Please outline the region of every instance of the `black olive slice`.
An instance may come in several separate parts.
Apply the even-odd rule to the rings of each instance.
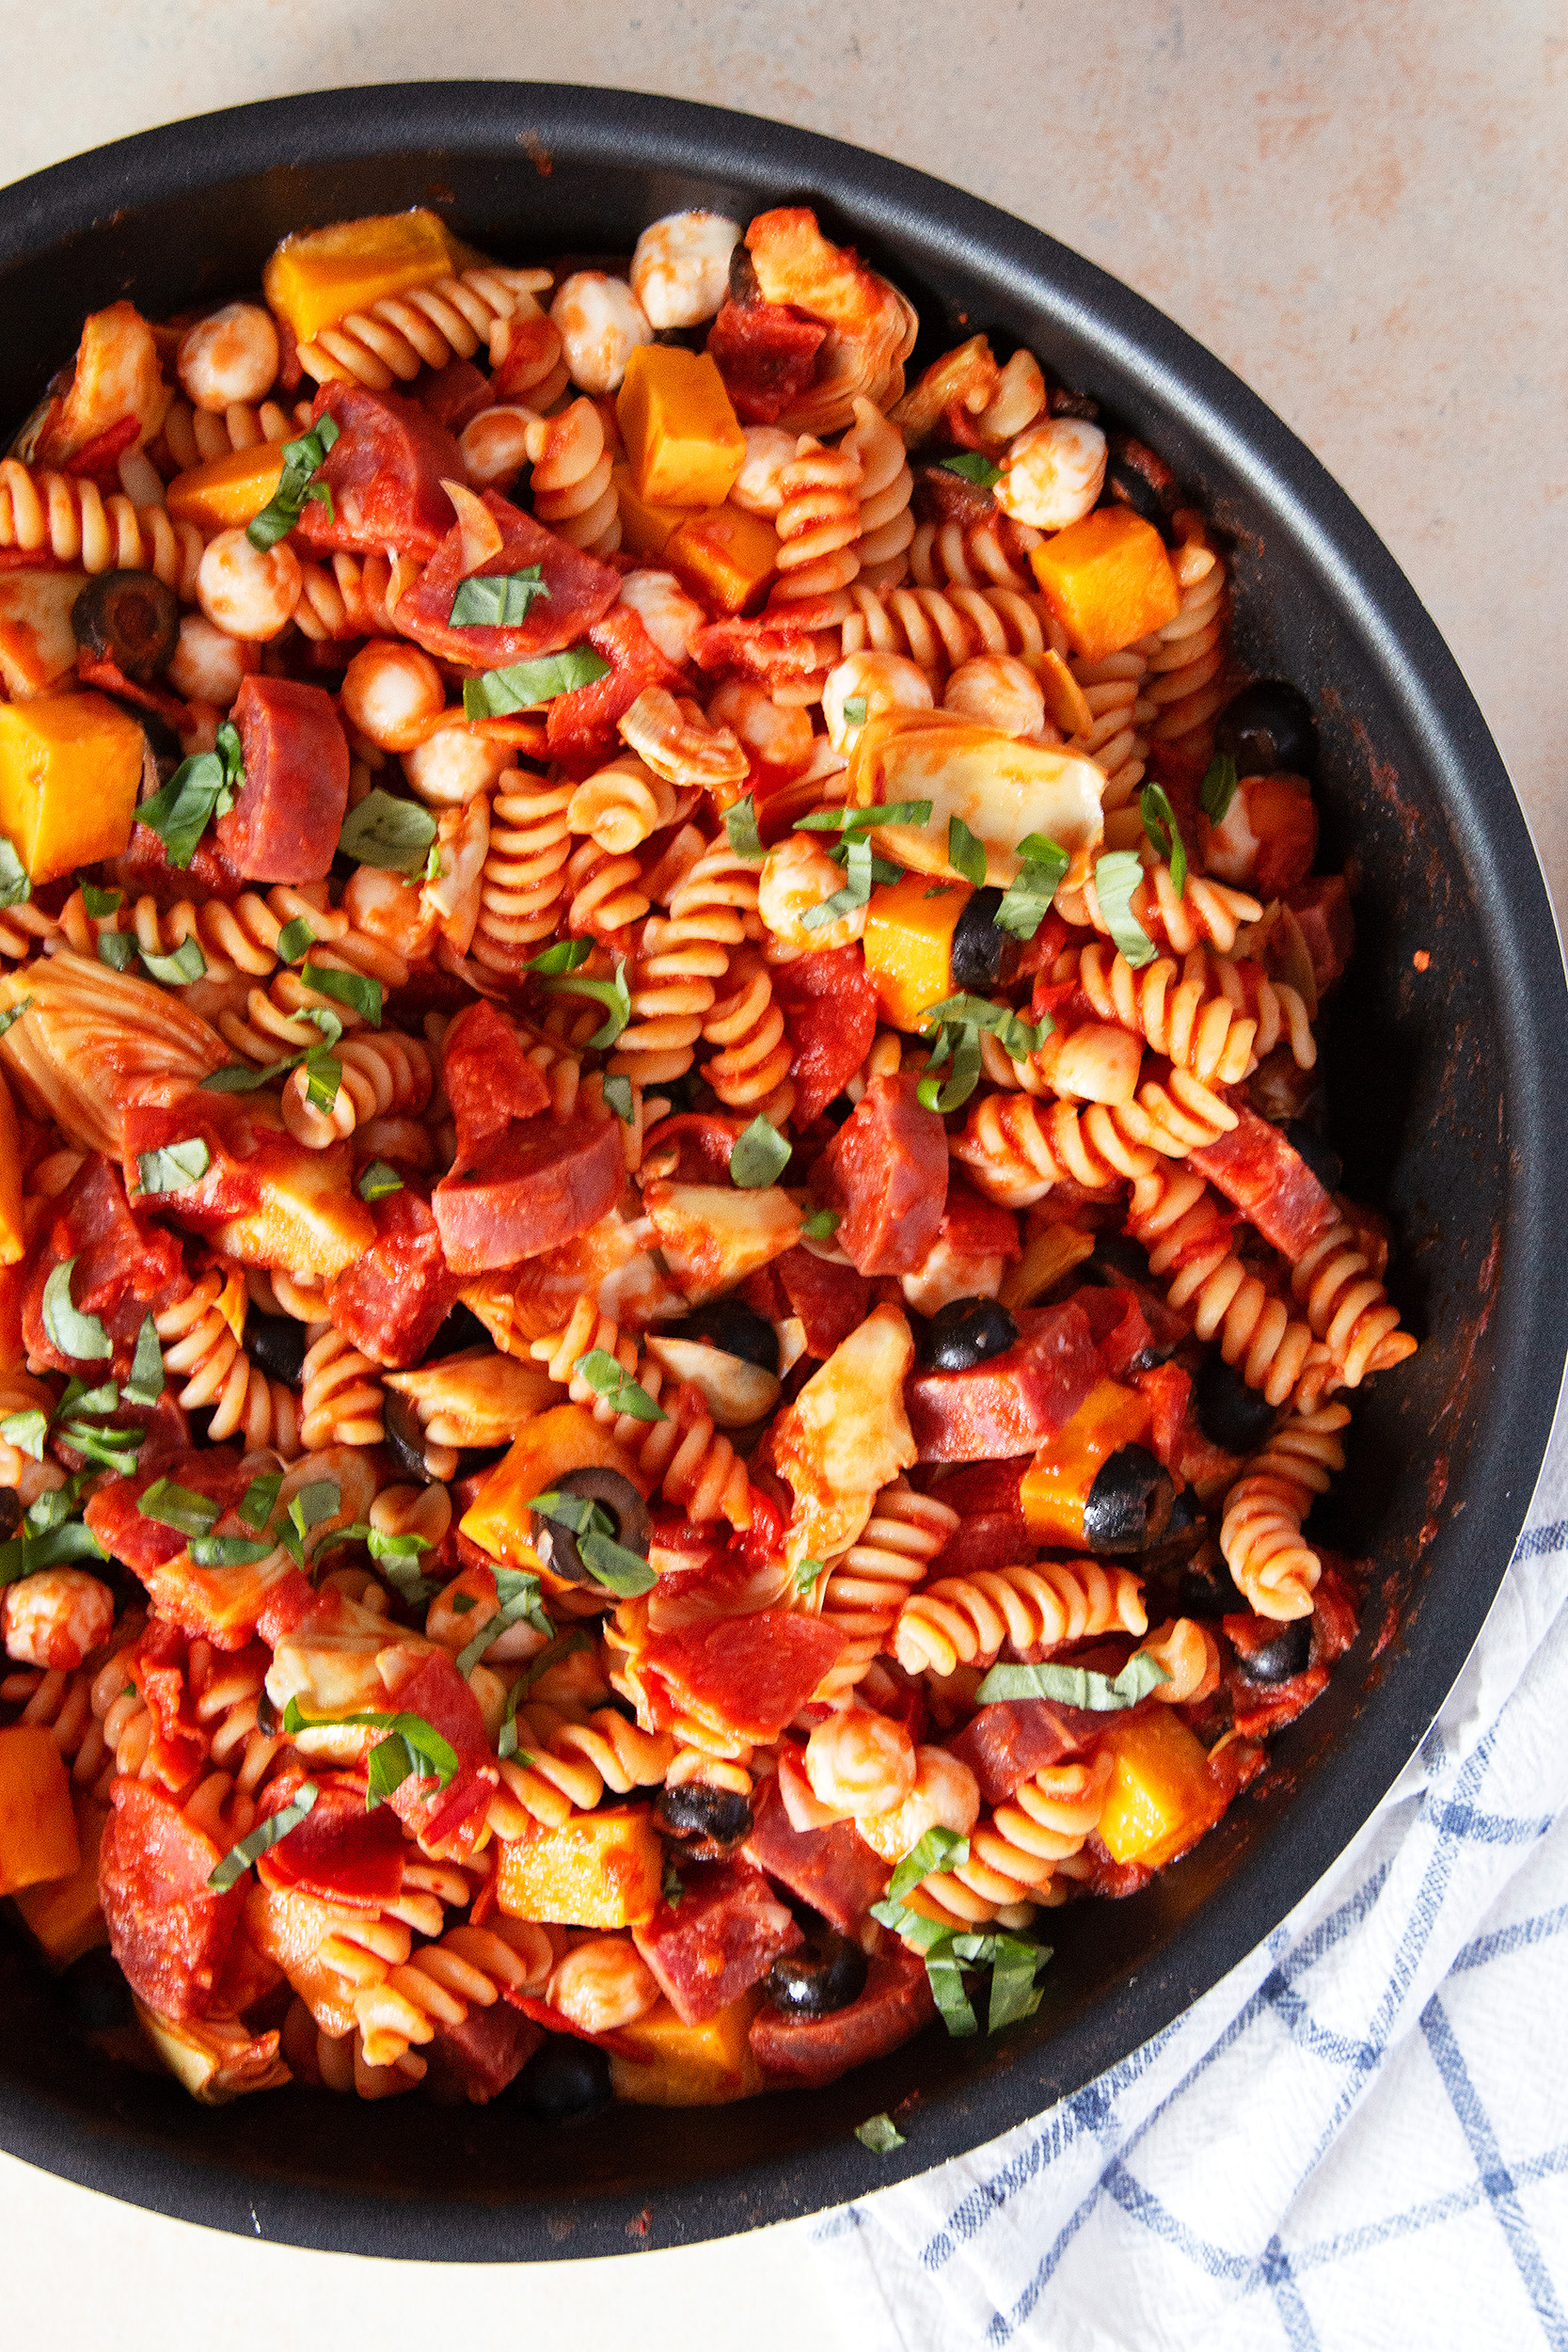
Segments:
[[[1016,1343],[1019,1329],[1010,1313],[992,1298],[968,1297],[948,1302],[933,1315],[926,1329],[920,1349],[921,1362],[929,1369],[944,1372],[965,1371],[1004,1353]]]
[[[1084,1504],[1085,1543],[1096,1552],[1134,1553],[1147,1549],[1162,1537],[1169,1521],[1175,1498],[1172,1480],[1158,1460],[1141,1445],[1130,1444],[1119,1448],[1101,1464]]]
[[[83,588],[72,606],[71,626],[78,645],[97,658],[114,662],[126,677],[145,685],[166,667],[177,646],[180,622],[178,599],[167,586],[150,573],[121,568],[100,574]]]
[[[1248,1455],[1259,1447],[1275,1423],[1275,1410],[1259,1392],[1248,1387],[1238,1373],[1217,1354],[1209,1356],[1198,1372],[1195,1385],[1194,1403],[1200,1428],[1210,1442],[1233,1454]]]
[[[718,1849],[736,1846],[750,1835],[754,1821],[749,1799],[736,1791],[697,1781],[661,1788],[654,1803],[654,1817],[662,1833],[680,1841],[701,1840]]]
[[[776,1375],[779,1370],[780,1354],[778,1338],[770,1322],[736,1297],[723,1297],[699,1307],[676,1323],[662,1327],[670,1336],[701,1343]]]
[[[411,1400],[400,1392],[388,1391],[386,1395],[383,1412],[385,1440],[402,1474],[421,1484],[431,1483],[424,1457],[425,1447],[422,1427]]]
[[[856,1944],[826,1928],[803,1947],[774,1961],[764,1990],[768,2003],[785,2015],[807,2019],[827,2015],[850,2006],[863,1990],[867,1974],[866,1956]]]
[[[1273,1686],[1286,1681],[1306,1670],[1310,1658],[1311,1622],[1309,1615],[1285,1623],[1274,1638],[1249,1653],[1238,1652],[1238,1661],[1243,1675],[1251,1681]]]
[[[590,1468],[571,1472],[553,1483],[555,1491],[573,1494],[602,1505],[615,1523],[611,1540],[646,1560],[653,1529],[650,1509],[637,1488],[623,1474],[609,1469]],[[532,1514],[533,1543],[540,1561],[554,1574],[574,1584],[591,1584],[598,1581],[580,1555],[576,1535],[560,1521]]]
[[[975,890],[965,905],[953,932],[950,950],[950,971],[955,992],[984,993],[1000,983],[1006,935],[997,928],[994,919],[1004,895],[998,887],[986,887]]]
[[[517,2092],[527,2108],[545,2122],[559,2123],[585,2121],[610,2106],[612,2095],[609,2060],[603,2049],[565,2034],[551,2032],[517,2076]]]
[[[1259,680],[1241,691],[1225,708],[1215,726],[1216,749],[1233,757],[1239,776],[1282,773],[1309,776],[1315,772],[1319,755],[1318,732],[1309,704],[1297,688],[1283,680]]]
[[[309,1342],[306,1325],[292,1316],[267,1314],[252,1306],[245,1319],[245,1345],[253,1364],[269,1376],[293,1387],[299,1385]]]

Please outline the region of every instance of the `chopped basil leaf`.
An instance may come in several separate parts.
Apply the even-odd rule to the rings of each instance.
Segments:
[[[525,962],[521,969],[546,976],[557,976],[576,970],[590,959],[594,944],[589,937],[579,938],[556,943]]]
[[[935,2004],[950,2037],[965,2038],[978,2034],[978,2020],[964,1990],[962,1965],[955,1950],[953,1937],[947,1935],[932,1946],[924,1956],[928,1984]]]
[[[1200,805],[1204,813],[1216,827],[1224,822],[1239,782],[1235,760],[1230,754],[1222,753],[1216,755],[1206,771],[1200,786]]]
[[[180,1191],[199,1181],[211,1165],[211,1155],[206,1142],[199,1137],[188,1139],[136,1155],[140,1186],[144,1194],[160,1194]]]
[[[584,1628],[578,1627],[557,1637],[527,1665],[509,1693],[502,1722],[498,1737],[498,1754],[503,1758],[517,1755],[516,1713],[520,1704],[544,1674],[571,1653],[591,1646],[590,1638]]]
[[[159,1478],[143,1494],[136,1504],[139,1516],[188,1536],[210,1534],[220,1514],[217,1503],[166,1478]]]
[[[1069,853],[1043,834],[1032,834],[1016,845],[1023,865],[1006,890],[993,919],[994,926],[1022,940],[1033,939],[1070,863]]]
[[[424,1576],[419,1567],[419,1554],[429,1546],[427,1540],[413,1534],[388,1535],[372,1527],[365,1537],[372,1554],[386,1580],[405,1606],[415,1607],[430,1599],[440,1587],[437,1580]]]
[[[318,1480],[306,1485],[297,1490],[289,1504],[289,1518],[302,1540],[316,1526],[338,1514],[341,1507],[341,1490],[334,1480]]]
[[[0,834],[0,908],[6,908],[27,901],[31,895],[31,882],[15,846],[8,837]]]
[[[950,1031],[943,1029],[932,1053],[930,1069],[917,1080],[917,1100],[922,1106],[944,1116],[961,1106],[974,1091],[983,1068],[977,1030],[962,1027]],[[950,1062],[949,1076],[944,1083],[937,1073],[943,1062]]]
[[[758,828],[753,794],[748,793],[725,812],[724,821],[727,839],[731,850],[740,856],[760,857],[765,853]]]
[[[243,1063],[225,1065],[208,1073],[199,1083],[203,1089],[222,1092],[245,1093],[259,1089],[298,1066],[300,1057],[294,1056],[260,1068]]]
[[[0,1011],[0,1037],[4,1036],[12,1025],[33,1007],[36,1000],[28,994],[15,1004]]]
[[[379,1026],[382,1019],[383,991],[381,982],[358,972],[318,965],[307,961],[300,976],[307,985],[348,1006],[372,1026]]]
[[[63,1440],[83,1455],[86,1460],[112,1470],[122,1475],[132,1474],[136,1467],[136,1454],[148,1436],[144,1429],[106,1429],[72,1422],[60,1427],[59,1434]]]
[[[1096,863],[1094,879],[1101,913],[1109,935],[1130,966],[1138,968],[1153,960],[1157,952],[1154,943],[1132,911],[1131,900],[1144,880],[1142,864],[1134,851],[1116,851],[1101,856]]]
[[[655,1422],[670,1418],[609,1351],[594,1348],[577,1360],[572,1369],[620,1414],[628,1414],[640,1421]]]
[[[314,1783],[303,1781],[293,1802],[261,1823],[230,1850],[211,1873],[206,1885],[214,1892],[223,1892],[234,1885],[260,1856],[304,1821],[318,1801],[319,1792]]]
[[[873,803],[849,807],[819,809],[799,820],[794,830],[831,831],[845,834],[883,826],[902,824],[919,826],[929,822],[933,804],[929,800],[888,803]]]
[[[818,1581],[824,1572],[825,1564],[819,1559],[804,1557],[796,1564],[794,1571],[794,1585],[797,1595],[803,1599],[811,1597]]]
[[[347,815],[339,840],[339,850],[358,864],[412,874],[422,866],[437,832],[436,818],[418,802],[391,795],[377,786]]]
[[[277,1547],[269,1541],[234,1536],[192,1536],[187,1547],[189,1557],[198,1566],[227,1566],[254,1565],[269,1557]]]
[[[187,867],[209,823],[233,807],[236,791],[245,779],[240,734],[231,722],[225,722],[217,730],[217,747],[214,752],[195,755],[182,761],[161,789],[137,807],[135,818],[161,836],[170,864],[182,869]]]
[[[958,817],[953,816],[949,821],[947,851],[948,864],[974,888],[982,888],[986,883],[987,861],[984,846]]]
[[[186,937],[172,955],[161,956],[142,950],[142,961],[145,968],[154,980],[168,986],[184,986],[204,977],[207,969],[206,961],[200,946],[196,938]]]
[[[502,627],[524,621],[535,597],[549,599],[552,592],[543,579],[541,565],[537,564],[508,574],[482,574],[464,579],[456,592],[448,616],[451,627]]]
[[[565,1527],[575,1535],[581,1535],[593,1530],[612,1535],[615,1522],[602,1504],[568,1491],[550,1489],[532,1499],[528,1505],[529,1510]]]
[[[415,1532],[387,1533],[371,1525],[362,1533],[372,1557],[379,1563],[391,1564],[395,1569],[398,1564],[416,1560],[419,1554],[433,1548],[431,1541]]]
[[[621,1597],[632,1597],[654,1587],[657,1576],[644,1557],[614,1541],[610,1535],[593,1530],[578,1539],[578,1550],[585,1565],[590,1568],[596,1582]]]
[[[591,1050],[604,1050],[612,1044],[626,1026],[631,1012],[629,987],[624,963],[610,980],[599,980],[572,975],[546,981],[545,985],[549,993],[566,993],[590,996],[609,1007],[606,1022],[586,1041]]]
[[[831,1238],[842,1221],[842,1214],[829,1209],[816,1209],[804,1217],[801,1228],[802,1234],[812,1239],[826,1240]]]
[[[961,1106],[974,1091],[982,1069],[979,1031],[994,1031],[1006,1053],[1016,1061],[1037,1050],[1053,1026],[1048,1017],[1032,1025],[1006,1007],[964,993],[927,1009],[919,1017],[934,1036],[928,1071],[917,1083],[917,1097],[922,1104],[943,1115]],[[950,1075],[944,1084],[937,1074],[944,1063],[951,1063]]]
[[[871,2117],[855,2128],[854,2136],[869,2152],[880,2154],[892,2153],[907,2144],[906,2137],[897,2130],[884,2111]]]
[[[110,968],[124,973],[137,959],[139,948],[135,934],[113,930],[103,930],[99,933],[96,945],[98,960]]]
[[[403,1181],[386,1162],[376,1158],[364,1169],[358,1180],[356,1188],[361,1199],[368,1202],[372,1202],[404,1188]]]
[[[991,1668],[976,1695],[976,1704],[1028,1698],[1042,1698],[1091,1711],[1113,1711],[1132,1707],[1171,1678],[1168,1670],[1145,1652],[1134,1653],[1115,1679],[1090,1670],[1067,1664],[1002,1665]]]
[[[1042,1995],[1037,1980],[1039,1970],[1052,1957],[1051,1948],[1013,1935],[998,1934],[992,1939],[995,1948],[987,2029],[990,2035],[1035,2013]]]
[[[301,1712],[297,1699],[290,1698],[283,1713],[282,1729],[289,1738],[314,1727],[363,1727],[380,1730],[388,1735],[370,1751],[367,1811],[374,1808],[411,1774],[435,1777],[443,1790],[455,1775],[459,1760],[450,1743],[423,1718],[411,1712],[384,1713],[372,1710],[331,1716],[309,1717]]]
[[[1011,1058],[1020,1059],[1036,1051],[1052,1032],[1050,1020],[1031,1025],[1006,1007],[972,994],[959,994],[925,1009],[918,1017],[924,1025],[969,1027],[995,1032]]]
[[[166,1388],[166,1378],[160,1344],[150,1311],[145,1317],[138,1332],[130,1375],[123,1391],[128,1403],[148,1406],[154,1406]]]
[[[42,1317],[47,1335],[62,1355],[76,1360],[91,1361],[111,1359],[114,1348],[103,1322],[97,1316],[77,1311],[71,1298],[71,1279],[77,1260],[74,1256],[54,1267],[43,1289]]]
[[[1002,478],[1002,469],[979,452],[966,452],[941,461],[942,468],[979,486],[990,487]]]
[[[329,1114],[335,1106],[341,1081],[341,1062],[324,1049],[312,1049],[307,1056],[304,1063],[309,1105]]]
[[[82,896],[85,912],[93,920],[102,921],[116,913],[123,902],[123,895],[119,889],[103,889],[86,882],[82,887]]]
[[[276,944],[277,955],[284,963],[293,963],[300,960],[315,942],[316,934],[307,918],[302,916],[292,920],[280,930]]]
[[[1174,811],[1168,797],[1159,784],[1152,782],[1145,785],[1140,795],[1140,811],[1146,834],[1156,851],[1169,866],[1173,889],[1179,898],[1183,894],[1187,870],[1186,853]]]
[[[439,842],[433,842],[423,868],[423,879],[428,882],[435,882],[440,881],[443,871],[443,866]]]
[[[259,1533],[266,1527],[276,1507],[282,1481],[282,1471],[258,1474],[236,1507],[237,1515],[245,1525]]]
[[[456,1656],[456,1667],[466,1680],[494,1642],[513,1626],[525,1620],[550,1639],[555,1628],[541,1607],[542,1588],[538,1578],[525,1572],[497,1572],[498,1609]]]
[[[899,1900],[932,1873],[948,1870],[969,1859],[969,1838],[940,1825],[930,1828],[898,1864],[889,1883],[888,1894],[891,1899]]]
[[[112,1378],[94,1387],[74,1374],[69,1379],[56,1407],[57,1417],[71,1413],[90,1416],[106,1416],[118,1409],[119,1402],[119,1385]]]
[[[340,435],[340,427],[330,415],[324,415],[309,432],[282,445],[283,468],[277,491],[267,505],[247,524],[246,538],[259,551],[267,551],[297,523],[308,500],[319,498],[333,516],[333,504],[329,486],[313,479]]]
[[[610,673],[610,664],[585,645],[559,653],[489,671],[464,683],[465,714],[471,720],[507,716],[515,712],[534,709],[564,693],[590,685]]]
[[[728,1162],[729,1181],[739,1189],[757,1189],[773,1184],[791,1158],[791,1147],[766,1118],[758,1115],[735,1141]]]
[[[673,1859],[666,1851],[661,1880],[661,1898],[666,1906],[673,1910],[678,1908],[686,1891]]]
[[[634,1123],[636,1112],[631,1078],[622,1073],[607,1076],[603,1086],[603,1097],[606,1104],[623,1122],[629,1125]]]
[[[858,727],[865,725],[867,716],[867,699],[864,694],[847,697],[842,706],[842,718],[847,725]]]
[[[49,1424],[48,1417],[40,1407],[14,1413],[0,1422],[0,1437],[9,1445],[41,1464]]]
[[[848,878],[846,887],[809,910],[802,918],[801,928],[812,929],[826,925],[869,903],[872,882],[872,852],[869,838],[859,833],[846,842],[844,859]]]

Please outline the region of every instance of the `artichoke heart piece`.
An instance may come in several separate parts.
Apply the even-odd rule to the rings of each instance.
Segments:
[[[958,818],[986,850],[988,885],[1006,886],[1022,866],[1016,845],[1031,834],[1042,834],[1069,852],[1095,848],[1103,836],[1101,800],[1105,776],[1094,761],[1061,749],[1019,741],[1003,731],[949,714],[936,712],[875,719],[861,731],[850,765],[850,801],[857,806],[928,800],[932,813],[926,826],[896,824],[874,828],[871,838],[879,851],[910,870],[946,877],[956,873],[947,857],[948,826]]]

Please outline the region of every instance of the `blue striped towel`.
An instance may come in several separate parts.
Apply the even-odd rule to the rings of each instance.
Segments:
[[[1263,1947],[1165,2031],[1073,2098],[965,2158],[824,2217],[812,2232],[825,2283],[860,2342],[923,2352],[1027,2344],[1062,2352],[1323,2352],[1568,2345],[1568,1412],[1560,1413],[1544,1472],[1503,1588],[1460,1679],[1421,1749],[1346,1855]]]

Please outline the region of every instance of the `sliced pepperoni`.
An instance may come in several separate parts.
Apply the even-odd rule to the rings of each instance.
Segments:
[[[1152,1344],[1152,1337],[1139,1299],[1131,1290],[1121,1287],[1104,1288],[1085,1284],[1075,1295],[1075,1302],[1088,1319],[1106,1375],[1118,1380],[1130,1375]]]
[[[589,644],[611,665],[609,674],[552,700],[546,715],[546,739],[550,755],[569,774],[580,781],[620,750],[618,723],[647,686],[672,688],[681,684],[684,673],[655,645],[639,613],[629,606],[616,603],[587,629]]]
[[[1022,1246],[1016,1215],[1000,1204],[984,1200],[956,1173],[950,1177],[939,1238],[956,1257],[976,1262],[998,1257],[1009,1262],[1022,1256]]]
[[[923,1961],[900,1944],[889,1945],[870,1959],[864,1989],[853,2003],[822,2018],[790,2018],[764,2004],[749,2028],[752,2050],[771,2084],[817,2088],[899,2047],[937,2015]]]
[[[232,809],[218,819],[215,831],[219,849],[244,879],[291,884],[322,881],[329,874],[346,810],[350,763],[346,739],[332,701],[324,688],[283,677],[246,675],[232,708],[244,750],[245,776]]]
[[[796,1087],[795,1122],[803,1127],[838,1096],[863,1061],[875,1038],[879,999],[875,984],[866,974],[863,950],[857,944],[807,954],[774,970],[774,993],[784,1012],[794,1053],[789,1072]]]
[[[742,1287],[742,1296],[756,1311],[775,1322],[795,1316],[801,1321],[807,1355],[825,1360],[871,1311],[872,1294],[869,1282],[850,1266],[821,1258],[798,1244],[750,1279]]]
[[[682,1870],[683,1891],[675,1908],[662,1901],[647,1926],[633,1928],[633,1942],[684,2024],[698,2025],[736,1999],[766,1975],[776,1957],[800,1946],[802,1934],[786,1907],[778,1900],[761,1870],[744,1861],[689,1865]]]
[[[1237,1126],[1210,1144],[1190,1152],[1191,1164],[1224,1194],[1262,1236],[1294,1263],[1339,1216],[1332,1197],[1281,1132],[1245,1107],[1240,1108]]]
[[[714,1113],[678,1113],[657,1122],[645,1136],[643,1150],[644,1166],[673,1145],[680,1154],[668,1181],[680,1184],[715,1184],[728,1182],[729,1161],[744,1122],[722,1118]]]
[[[105,1550],[144,1580],[185,1551],[186,1538],[181,1532],[142,1515],[137,1504],[156,1479],[166,1479],[211,1501],[219,1513],[232,1506],[244,1494],[248,1481],[241,1474],[239,1446],[210,1445],[165,1455],[155,1468],[142,1467],[129,1476],[112,1478],[89,1498],[84,1511],[85,1521]]]
[[[816,1199],[842,1216],[834,1238],[859,1272],[868,1277],[916,1271],[927,1260],[941,1230],[948,1181],[947,1137],[941,1117],[918,1104],[916,1076],[903,1073],[872,1079],[861,1102],[816,1163],[812,1181]]]
[[[905,1401],[921,1462],[1004,1461],[1040,1445],[1064,1426],[1103,1374],[1087,1316],[1075,1299],[1052,1308],[1027,1311],[1019,1317],[1020,1338],[1009,1349],[965,1371],[916,1371],[905,1383]]]
[[[99,1892],[113,1953],[134,1991],[155,2011],[179,2020],[200,2017],[210,2005],[245,1899],[244,1882],[220,1894],[210,1891],[205,1882],[223,1855],[211,1839],[184,1820],[178,1805],[150,1780],[119,1778],[113,1786],[111,1812],[99,1851]]]
[[[577,644],[619,596],[620,577],[613,569],[575,548],[492,490],[485,490],[482,500],[500,529],[501,546],[472,576],[500,576],[537,566],[547,594],[534,596],[523,619],[504,625],[452,626],[450,615],[458,588],[468,575],[460,526],[453,525],[434,551],[419,581],[399,600],[398,628],[436,656],[479,671],[521,661]],[[465,478],[460,459],[453,471],[457,480]]]
[[[403,1368],[420,1362],[458,1296],[459,1281],[447,1265],[436,1219],[428,1201],[409,1185],[371,1204],[376,1230],[374,1242],[327,1289],[327,1306],[333,1325],[356,1348],[386,1368]]]
[[[104,1157],[90,1156],[36,1232],[25,1263],[23,1293],[23,1333],[33,1362],[102,1381],[110,1374],[122,1380],[130,1372],[136,1338],[147,1313],[178,1303],[191,1289],[177,1240],[161,1231],[143,1229],[132,1215],[119,1171]],[[57,1265],[75,1259],[71,1280],[71,1302],[81,1312],[98,1317],[114,1346],[113,1362],[68,1358],[51,1337],[43,1317],[43,1293]]]
[[[256,1867],[261,1882],[276,1889],[299,1891],[348,1909],[373,1913],[398,1899],[407,1849],[400,1820],[387,1806],[368,1811],[364,1777],[301,1767],[270,1782],[258,1807],[259,1818],[270,1818],[293,1802],[308,1776],[317,1788],[317,1800],[304,1820],[261,1856]]]
[[[1149,1406],[1151,1417],[1149,1446],[1164,1466],[1176,1470],[1180,1433],[1188,1418],[1193,1383],[1188,1374],[1176,1364],[1168,1362],[1131,1375],[1134,1385]],[[1115,1367],[1106,1363],[1112,1377],[1119,1376]],[[1101,1343],[1101,1358],[1106,1359],[1106,1347]]]
[[[187,1637],[178,1629],[154,1617],[131,1647],[121,1655],[126,1682],[141,1692],[154,1728],[144,1762],[146,1777],[168,1788],[182,1788],[201,1768],[209,1752],[210,1735],[197,1720],[187,1673],[189,1645]]]
[[[467,479],[462,456],[452,434],[415,401],[335,381],[322,389],[313,405],[312,423],[329,413],[339,427],[339,436],[316,478],[331,491],[331,509],[319,498],[307,501],[296,530],[297,537],[312,548],[384,554],[389,546],[421,560],[430,558],[453,525],[453,509],[441,481]]]
[[[1085,1710],[1058,1707],[1040,1699],[998,1702],[982,1708],[947,1744],[951,1753],[974,1772],[983,1801],[991,1807],[1006,1801],[1027,1777],[1065,1757],[1083,1752],[1103,1731],[1103,1720]]]
[[[663,1684],[678,1707],[691,1707],[704,1718],[754,1742],[775,1740],[795,1717],[839,1656],[847,1637],[832,1625],[794,1611],[774,1609],[689,1627],[652,1638],[639,1658],[640,1672]]]
[[[445,431],[457,436],[475,416],[495,402],[496,394],[489,378],[469,360],[454,357],[440,370],[422,371],[416,383],[415,398]]]
[[[814,380],[817,355],[828,330],[823,323],[806,317],[789,306],[758,300],[741,303],[727,298],[716,316],[705,347],[719,368],[737,418],[742,423],[769,424],[794,404]]]
[[[753,1798],[753,1828],[743,1849],[752,1862],[845,1934],[857,1934],[871,1906],[886,1893],[889,1868],[846,1820],[820,1828],[797,1830],[790,1821],[775,1779],[761,1782]]]
[[[499,1779],[479,1703],[448,1652],[427,1653],[394,1695],[395,1710],[419,1715],[448,1741],[458,1756],[456,1774],[443,1790],[434,1775],[408,1775],[386,1801],[426,1847],[455,1841],[460,1849],[470,1850],[483,1831],[484,1812]]]
[[[431,1200],[448,1265],[454,1274],[467,1275],[512,1264],[539,1255],[582,1233],[613,1207],[625,1185],[625,1158],[618,1121],[574,1118],[560,1123],[544,1114],[519,1122],[473,1167],[456,1166],[437,1185]]]
[[[483,999],[459,1013],[447,1031],[442,1049],[442,1079],[456,1130],[458,1160],[476,1156],[515,1120],[530,1119],[549,1106],[549,1091],[537,1063],[531,1059],[518,1035],[488,1001]]]

